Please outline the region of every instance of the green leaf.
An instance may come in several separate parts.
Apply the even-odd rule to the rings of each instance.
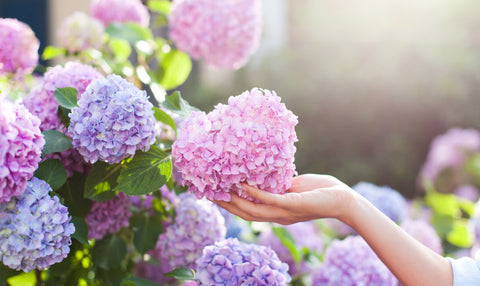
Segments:
[[[111,24],[107,27],[106,32],[110,37],[125,40],[132,44],[138,41],[144,40],[148,40],[154,38],[150,30],[133,23],[120,23],[116,22]]]
[[[297,248],[296,248],[294,239],[292,236],[285,228],[281,227],[272,227],[272,229],[274,233],[282,243],[289,251],[293,258],[296,263],[299,263],[301,259],[301,255]]]
[[[177,50],[171,50],[159,60],[163,69],[163,76],[159,83],[167,90],[173,89],[179,86],[185,82],[189,75],[191,71],[192,67],[192,63],[190,57],[185,53],[181,51]]]
[[[75,88],[71,87],[66,87],[62,88],[57,88],[54,93],[54,97],[60,106],[65,107],[63,108],[71,109],[78,106],[77,102],[77,98],[78,92]]]
[[[122,39],[112,38],[109,42],[109,46],[111,51],[112,51],[115,58],[117,60],[120,62],[127,61],[131,54],[132,49],[128,41]]]
[[[61,196],[64,201],[64,205],[68,207],[69,215],[84,217],[90,212],[92,201],[84,198],[84,191],[85,179],[84,175],[76,172],[74,172],[73,176],[67,180],[65,184],[57,191],[57,194]]]
[[[171,127],[175,132],[176,134],[177,130],[176,124],[172,117],[169,115],[164,111],[157,107],[153,107],[154,112],[154,116],[156,120],[165,124]]]
[[[453,229],[448,233],[446,237],[447,241],[453,245],[457,246],[461,248],[468,248],[472,246],[474,239],[470,231],[468,231],[468,225],[467,227],[468,221],[466,220],[455,220],[453,223]]]
[[[138,151],[131,161],[127,162],[122,168],[120,175],[118,178],[118,185],[114,190],[122,191],[129,195],[141,195],[156,191],[167,182],[167,180],[171,177],[172,165],[170,156],[154,145],[153,144],[148,152],[144,152]]]
[[[51,130],[46,130],[42,132],[43,135],[45,140],[45,144],[42,150],[42,156],[52,153],[57,152],[61,152],[69,149],[72,148],[72,139],[69,138],[63,134],[63,133],[53,129]]]
[[[165,272],[165,276],[175,278],[179,280],[190,280],[194,279],[195,275],[195,274],[194,270],[187,268],[178,268],[166,273]]]
[[[84,190],[84,197],[97,201],[105,201],[112,198],[117,194],[114,190],[117,185],[117,180],[121,169],[119,164],[111,165],[100,161],[95,163],[86,180]]]
[[[162,220],[161,218],[156,216],[152,216],[147,212],[141,212],[134,215],[130,218],[130,226],[134,233],[134,244],[137,250],[143,255],[147,250],[153,249],[155,246],[159,236],[163,229]]]
[[[158,284],[155,282],[141,278],[137,277],[126,277],[128,278],[124,278],[121,283],[121,286],[160,286],[160,284]]]
[[[433,211],[441,215],[447,215],[453,217],[457,217],[460,215],[460,211],[459,206],[455,197],[453,194],[445,194],[432,191],[428,191],[425,197],[425,201],[427,205],[431,207]]]
[[[164,102],[162,103],[162,107],[173,112],[182,116],[188,117],[192,111],[199,111],[198,109],[190,105],[187,101],[182,98],[180,92],[176,91],[171,94],[167,96],[166,97]]]
[[[67,51],[65,48],[56,47],[52,46],[46,46],[42,54],[42,59],[45,60],[49,60],[62,55],[66,55]]]
[[[155,12],[160,14],[167,15],[170,13],[171,2],[166,0],[150,0],[149,2],[148,0],[147,7],[153,12]]]
[[[72,238],[74,238],[83,244],[89,244],[88,239],[88,226],[84,218],[76,216],[73,216],[71,220],[75,227],[75,232],[76,233],[72,234]]]
[[[121,281],[128,275],[128,272],[123,269],[111,269],[107,270],[100,268],[95,271],[95,281],[96,283],[91,285],[112,286],[116,286],[121,285]],[[67,284],[70,285],[72,284]]]
[[[46,181],[51,187],[54,191],[57,190],[64,185],[67,179],[67,174],[62,163],[57,159],[49,159],[40,163],[38,169],[35,171],[34,176],[39,179]]]
[[[125,243],[119,236],[115,235],[111,235],[101,240],[97,241],[95,246],[92,251],[92,259],[94,264],[102,268],[107,270],[120,267],[127,253],[127,247]]]
[[[9,285],[16,286],[35,286],[37,281],[35,274],[35,271],[31,271],[27,273],[23,273],[16,276],[13,276],[7,279],[7,281]]]

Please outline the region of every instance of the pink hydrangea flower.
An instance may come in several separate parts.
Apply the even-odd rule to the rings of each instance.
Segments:
[[[206,197],[210,199],[230,201],[230,191],[236,192],[241,195],[241,183],[245,182],[261,189],[274,193],[284,193],[291,185],[291,179],[295,173],[294,156],[296,149],[294,145],[297,139],[294,127],[297,123],[297,117],[280,102],[280,98],[273,92],[256,88],[236,96],[230,97],[227,105],[219,104],[208,115],[202,112],[194,112],[189,118],[184,121],[178,130],[178,136],[172,147],[172,154],[175,166],[183,180],[183,184],[189,186],[189,191],[195,193],[198,198]]]
[[[260,41],[262,24],[260,0],[174,0],[169,17],[170,37],[174,42],[178,49],[187,53],[195,59],[203,59],[209,65],[222,69],[237,69],[243,66],[251,54],[255,52]]]
[[[102,45],[105,37],[104,33],[105,29],[102,22],[82,12],[77,11],[65,19],[62,23],[58,32],[58,37],[62,47],[64,47],[71,53],[84,51],[90,48],[97,49]]]
[[[28,25],[15,19],[7,18],[0,18],[0,76],[1,76],[7,73],[15,73],[18,75],[22,75],[31,72],[38,62],[39,57],[38,53],[39,45],[40,44],[34,33]]]
[[[17,196],[22,194],[27,186],[27,182],[33,175],[41,159],[41,152],[45,143],[39,127],[40,121],[37,117],[31,114],[24,106],[12,103],[5,99],[0,98],[0,203],[9,202],[12,196]]]
[[[90,12],[93,17],[97,19],[103,23],[105,27],[114,22],[123,22],[121,23],[131,22],[135,23],[143,27],[148,27],[149,25],[150,18],[148,10],[146,6],[144,6],[140,0],[93,0],[90,7]]]

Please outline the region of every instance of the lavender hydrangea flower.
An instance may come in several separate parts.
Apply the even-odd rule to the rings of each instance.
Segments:
[[[102,22],[105,27],[114,22],[119,22],[123,23],[132,22],[137,24],[143,27],[149,27],[150,16],[147,7],[143,5],[140,0],[93,0],[90,7],[90,12],[92,16]]]
[[[261,285],[274,285],[276,286],[285,285],[292,280],[288,272],[288,265],[280,260],[272,249],[268,247],[240,242],[234,238],[229,238],[204,248],[202,256],[196,260],[196,279],[199,286],[228,285],[250,285],[254,286]]]
[[[461,198],[474,202],[478,200],[480,196],[480,192],[477,187],[474,186],[469,184],[465,184],[467,185],[461,185],[454,190],[453,194]]]
[[[426,221],[421,219],[417,220],[406,219],[406,220],[402,222],[401,227],[408,233],[423,244],[434,251],[439,254],[443,254],[443,249],[441,244],[441,240],[435,229]]]
[[[45,142],[40,130],[40,120],[29,112],[24,106],[18,104],[14,104],[5,99],[0,98],[0,204],[9,202],[12,196],[16,196],[22,194],[26,188],[27,182],[33,175],[41,159],[41,152]]]
[[[325,252],[324,262],[314,274],[312,278],[312,285],[331,285],[354,286],[358,285],[381,286],[394,286],[398,285],[398,281],[395,277],[376,255],[364,240],[359,236],[350,236],[342,240],[334,240]]]
[[[323,240],[320,231],[313,220],[306,222],[302,222],[289,225],[284,227],[292,236],[295,242],[295,246],[299,249],[306,248],[313,252],[322,253],[323,249]],[[290,274],[294,275],[298,273],[304,273],[310,271],[310,267],[303,260],[299,270],[290,252],[274,233],[272,229],[269,228],[261,232],[258,238],[259,244],[271,247],[277,254],[280,260],[281,260],[289,265]]]
[[[65,19],[62,23],[58,32],[58,38],[61,46],[66,48],[70,53],[81,52],[91,48],[96,49],[100,48],[104,41],[105,37],[105,29],[102,22],[82,12],[77,11]]]
[[[121,228],[129,225],[129,219],[131,215],[130,208],[131,202],[128,196],[121,192],[118,195],[111,199],[106,201],[94,201],[92,204],[92,208],[85,218],[89,230],[88,237],[90,239],[100,240],[108,234],[112,234],[118,232]]]
[[[175,222],[166,228],[164,233],[160,234],[155,250],[156,254],[153,255],[161,261],[168,261],[169,270],[180,267],[193,267],[197,258],[201,256],[201,252],[204,246],[212,244],[225,238],[226,229],[224,219],[214,204],[209,201],[196,199],[193,195],[187,193],[183,193],[178,196],[179,200],[176,210]]]
[[[474,245],[473,249],[478,250],[476,249],[480,249],[480,200],[478,200],[475,204],[474,214],[473,215],[469,220],[468,225],[473,234],[473,241]]]
[[[175,167],[181,174],[184,184],[199,198],[206,196],[210,199],[230,201],[230,190],[243,195],[241,191],[241,183],[245,182],[266,191],[274,193],[284,193],[291,185],[291,179],[295,173],[294,155],[296,150],[294,143],[297,139],[294,127],[297,123],[297,117],[280,102],[280,98],[273,92],[254,88],[239,95],[230,97],[227,105],[219,104],[208,115],[202,112],[195,112],[183,122],[178,130],[178,136],[172,147],[172,155]]]
[[[26,190],[22,195],[15,197],[8,203],[0,204],[0,260],[5,265],[13,269],[28,272],[34,269],[42,270],[50,266],[63,260],[70,253],[71,236],[75,231],[74,225],[70,221],[71,217],[69,216],[67,208],[60,203],[58,197],[50,197],[49,192],[53,190],[47,183],[34,177],[28,182]]]
[[[243,66],[251,54],[255,52],[260,41],[262,21],[260,0],[174,0],[169,17],[170,37],[179,49],[187,53],[194,59],[203,59],[209,65],[222,69],[237,69]]]
[[[15,19],[7,18],[0,18],[0,76],[10,73],[15,74],[20,76],[24,74],[30,73],[37,64],[39,58],[38,51],[40,43],[39,42],[31,28],[26,24]]]
[[[352,187],[352,188],[364,197],[369,201],[376,207],[391,219],[396,222],[401,222],[407,215],[408,211],[408,207],[406,199],[402,195],[396,191],[387,186],[378,186],[374,184],[366,182],[361,182]]]
[[[155,140],[155,120],[152,109],[153,105],[149,102],[145,91],[140,90],[131,83],[117,75],[110,75],[106,78],[102,78],[92,81],[78,102],[78,107],[73,108],[69,115],[71,120],[68,130],[72,135],[74,148],[82,155],[87,162],[94,163],[98,160],[105,161],[111,164],[118,163],[123,159],[134,155],[137,150],[147,151]]]

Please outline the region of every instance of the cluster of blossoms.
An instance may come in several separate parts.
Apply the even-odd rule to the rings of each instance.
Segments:
[[[58,30],[58,38],[61,46],[67,49],[69,53],[81,52],[91,48],[96,49],[100,48],[104,41],[105,37],[104,33],[105,29],[102,22],[82,12],[75,12],[63,21],[61,25],[62,28]]]
[[[118,195],[111,199],[106,201],[94,201],[90,211],[85,218],[89,230],[88,237],[90,239],[95,239],[100,240],[108,234],[112,234],[118,232],[121,228],[129,225],[129,219],[131,215],[130,208],[131,202],[128,196],[121,192]]]
[[[314,273],[313,278],[312,285],[339,285],[352,286],[359,285],[382,286],[397,286],[398,282],[395,277],[376,255],[366,242],[359,236],[350,236],[342,240],[334,240],[325,252],[324,261],[318,270]]]
[[[423,244],[437,253],[442,255],[443,250],[440,237],[434,228],[426,221],[421,219],[415,220],[407,219],[402,222],[401,227],[408,233]]]
[[[316,226],[314,221],[309,221],[305,222],[301,222],[290,225],[284,227],[292,236],[295,242],[295,246],[299,249],[306,248],[313,252],[322,253],[324,247],[322,237],[319,228]],[[271,247],[277,254],[280,260],[288,264],[290,269],[289,273],[293,275],[309,271],[309,267],[302,260],[301,269],[297,269],[297,266],[290,252],[270,228],[261,232],[258,238],[259,244]]]
[[[11,197],[19,195],[24,192],[28,181],[33,175],[41,159],[41,152],[45,142],[40,130],[40,120],[34,116],[23,106],[18,104],[14,104],[5,99],[0,99],[0,204],[10,201]]]
[[[222,69],[237,69],[243,66],[251,54],[257,50],[260,39],[262,23],[260,1],[256,0],[174,0],[172,6],[171,12],[169,16],[170,37],[179,50],[186,52],[194,59],[203,59],[209,65]]]
[[[112,23],[117,22],[125,23],[130,22],[135,23],[143,27],[148,27],[150,19],[150,16],[147,7],[142,4],[141,0],[93,0],[90,7],[90,12],[92,16],[102,22],[105,27]]]
[[[219,104],[208,115],[202,112],[194,112],[189,118],[184,121],[178,130],[178,136],[172,147],[172,155],[175,167],[181,173],[183,184],[188,186],[190,191],[200,198],[205,196],[210,199],[230,201],[230,190],[241,194],[241,183],[245,182],[261,189],[274,193],[284,193],[291,185],[291,179],[295,173],[294,157],[296,149],[294,144],[297,140],[295,129],[297,122],[297,117],[280,102],[280,98],[273,92],[267,90],[253,89],[236,96],[229,97],[227,105]]]
[[[288,265],[279,260],[276,254],[272,249],[268,247],[240,242],[234,238],[229,238],[204,248],[202,256],[196,260],[196,278],[200,286],[227,285],[268,285],[275,286],[285,285],[292,280],[288,272]]]
[[[48,193],[52,190],[47,183],[34,177],[28,183],[24,193],[18,197],[14,197],[9,203],[0,204],[0,261],[5,265],[13,269],[28,272],[33,269],[37,269],[41,270],[47,268],[51,265],[61,261],[70,253],[71,235],[76,231],[72,223],[71,224],[67,208],[60,203],[58,197],[50,197]]]
[[[153,255],[161,261],[167,261],[170,270],[179,267],[194,267],[196,258],[200,257],[202,249],[206,246],[212,244],[225,238],[226,231],[224,219],[214,204],[209,201],[196,199],[193,195],[187,193],[183,193],[178,196],[178,205],[175,210],[176,212],[175,222],[166,228],[164,233],[159,236]]]
[[[396,222],[400,222],[404,220],[407,216],[408,212],[408,207],[406,199],[398,192],[394,190],[387,186],[378,186],[374,184],[366,182],[361,182],[352,187],[352,188],[364,197],[387,216],[392,220]]]
[[[155,140],[155,120],[152,109],[153,105],[148,100],[146,93],[118,75],[110,75],[106,78],[100,78],[92,81],[78,102],[78,107],[73,108],[69,116],[71,120],[68,130],[72,136],[74,148],[80,153],[87,162],[94,163],[98,160],[105,161],[111,164],[118,163],[123,159],[134,155],[137,150],[147,151]]]
[[[15,19],[7,18],[0,18],[0,37],[1,41],[0,48],[0,76],[8,73],[15,74],[20,76],[31,72],[37,64],[39,59],[38,50],[40,44],[34,33],[28,25]]]

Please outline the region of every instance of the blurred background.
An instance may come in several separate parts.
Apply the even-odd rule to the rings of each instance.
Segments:
[[[388,185],[408,197],[420,196],[423,192],[417,184],[417,176],[426,157],[432,139],[452,127],[480,129],[480,37],[478,33],[480,26],[480,4],[474,1],[420,0],[409,2],[389,0],[338,1],[328,0],[263,0],[264,26],[261,47],[245,67],[233,72],[215,70],[196,62],[191,76],[181,88],[183,97],[202,110],[210,111],[216,103],[225,103],[228,97],[256,87],[274,90],[299,118],[296,164],[299,173],[325,173],[334,175],[351,185],[361,181],[367,181],[379,185]],[[29,24],[42,43],[41,50],[47,45],[56,45],[55,30],[64,18],[78,10],[87,12],[91,1],[61,0],[0,0],[0,17],[14,17]]]

